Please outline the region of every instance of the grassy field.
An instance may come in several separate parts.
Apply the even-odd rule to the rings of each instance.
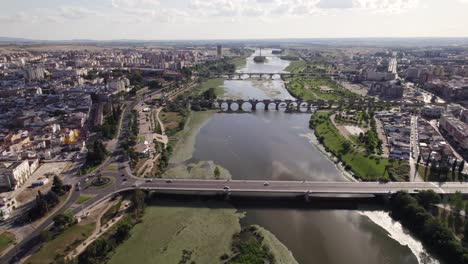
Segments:
[[[87,224],[77,224],[70,227],[61,233],[56,237],[42,246],[40,250],[30,257],[25,263],[36,264],[34,263],[41,264],[56,263],[68,253],[72,250],[80,243],[84,240],[91,234],[95,227],[95,223],[91,223]]]
[[[112,164],[108,166],[107,169],[108,170],[113,171],[117,171],[118,169],[118,165],[116,164]]]
[[[220,171],[219,179],[231,179],[230,172],[220,166],[218,166],[212,161],[201,161],[197,163],[191,163],[187,165],[183,164],[177,166],[169,169],[163,174],[162,178],[181,179],[215,179],[214,171],[217,166]]]
[[[202,111],[198,112],[194,111],[191,111],[183,131],[179,132],[176,136],[178,139],[171,156],[169,163],[173,164],[177,164],[187,160],[191,158],[194,151],[195,140],[196,136],[200,130],[207,122],[214,112],[212,111]]]
[[[297,60],[295,61],[291,61],[291,63],[283,70],[292,73],[298,73],[302,71],[306,68],[307,63],[305,61],[301,60]]]
[[[240,231],[239,216],[235,209],[224,203],[212,202],[208,204],[200,202],[193,202],[191,207],[182,207],[178,204],[167,202],[166,206],[147,206],[143,221],[132,229],[130,238],[118,247],[108,263],[112,264],[137,263],[141,264],[150,263],[218,263],[222,255],[231,252],[231,244],[233,235]],[[181,262],[183,258],[188,261]]]
[[[241,57],[237,58],[234,58],[229,61],[235,65],[237,70],[242,69],[240,68],[246,67],[244,66],[248,63],[247,62],[246,58],[242,58]]]
[[[0,252],[2,252],[4,250],[15,241],[15,239],[14,235],[8,232],[4,232],[0,234]]]
[[[350,141],[346,140],[332,124],[329,118],[329,112],[317,112],[312,118],[314,121],[314,128],[317,138],[323,138],[322,142],[326,149],[338,157],[346,164],[350,166],[355,175],[363,180],[376,180],[381,177],[384,177],[385,167],[390,164],[387,159],[372,156],[368,156],[355,148]],[[343,146],[347,142],[351,143],[348,151],[343,151]],[[388,177],[386,173],[385,177]]]
[[[215,92],[217,97],[221,97],[224,93],[224,87],[223,89],[224,79],[222,78],[211,78],[213,79],[208,79],[202,82],[198,85],[197,85],[193,91],[193,96],[198,96],[210,88],[215,88]]]
[[[81,195],[80,195],[76,201],[75,203],[78,204],[83,204],[87,201],[92,198],[91,196]]]
[[[285,86],[288,90],[294,97],[299,98],[305,100],[315,100],[319,99],[328,100],[336,100],[353,98],[357,98],[358,96],[347,90],[342,87],[330,79],[324,78],[320,78],[300,77],[296,77],[288,78],[289,83]]]

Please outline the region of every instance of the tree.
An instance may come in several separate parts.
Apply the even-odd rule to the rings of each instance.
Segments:
[[[214,171],[214,175],[216,179],[219,179],[220,177],[220,171],[219,167],[215,167]]]
[[[182,69],[182,73],[184,76],[184,77],[188,79],[189,78],[192,76],[192,72],[190,68],[186,67],[185,67],[183,68]]]
[[[158,89],[162,87],[161,83],[159,81],[153,80],[151,81],[150,81],[148,85],[150,89]]]
[[[73,214],[69,213],[64,213],[58,215],[53,218],[54,224],[55,226],[60,227],[65,227],[69,225],[74,223],[75,221]]]
[[[136,189],[133,193],[131,199],[133,207],[133,210],[135,214],[136,218],[140,218],[143,215],[145,207],[145,194],[142,190],[138,189]]]
[[[47,242],[51,240],[52,238],[52,233],[48,230],[44,230],[40,233],[39,237],[42,242]]]
[[[53,180],[53,184],[51,190],[60,196],[64,194],[63,186],[63,182],[62,181],[58,176],[54,176]]]
[[[209,100],[216,99],[217,97],[215,90],[215,88],[209,88],[208,90],[204,91],[202,95],[204,99]]]
[[[450,202],[453,207],[458,211],[462,211],[460,210],[464,209],[464,205],[463,196],[461,192],[457,191],[450,199]]]
[[[432,190],[423,190],[415,196],[417,197],[416,198],[421,205],[427,210],[429,210],[431,205],[440,203],[441,199],[440,195],[435,192]]]
[[[463,236],[463,240],[466,242],[468,242],[468,221],[465,221],[464,228]]]
[[[127,239],[130,235],[130,231],[132,227],[128,222],[124,222],[118,226],[115,234],[115,238],[117,243],[121,243]]]
[[[351,143],[350,142],[346,140],[346,141],[343,142],[341,147],[341,151],[340,151],[343,155],[348,153],[351,147]]]
[[[142,84],[143,80],[143,76],[142,78],[140,71],[133,71],[129,78],[130,82],[134,85],[138,84]]]
[[[460,176],[461,175],[463,171],[465,162],[466,161],[462,160],[458,168],[458,172]]]

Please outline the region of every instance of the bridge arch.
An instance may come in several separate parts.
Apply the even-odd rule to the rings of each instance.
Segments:
[[[255,111],[254,108],[254,104],[256,104],[255,101],[249,100],[247,101],[243,101],[241,105],[241,108],[240,109],[244,112],[250,112]]]

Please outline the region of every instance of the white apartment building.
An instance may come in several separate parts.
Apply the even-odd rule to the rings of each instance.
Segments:
[[[33,160],[28,160],[5,162],[0,162],[0,188],[12,190],[16,189],[26,182],[26,181],[34,172],[38,168],[39,164],[38,158]]]

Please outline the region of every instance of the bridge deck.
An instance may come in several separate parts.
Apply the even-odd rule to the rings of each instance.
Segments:
[[[209,193],[223,191],[221,192],[240,193],[244,192],[267,193],[314,194],[366,194],[375,195],[393,193],[401,190],[411,193],[416,193],[422,190],[432,190],[440,194],[452,194],[458,191],[464,194],[468,194],[468,183],[444,183],[442,184],[430,182],[391,182],[387,183],[371,182],[329,182],[275,181],[229,180],[231,181],[213,180],[155,180],[152,182],[137,182],[135,185],[140,188],[170,192],[192,191],[200,193],[207,192]],[[228,190],[223,189],[229,186]]]

